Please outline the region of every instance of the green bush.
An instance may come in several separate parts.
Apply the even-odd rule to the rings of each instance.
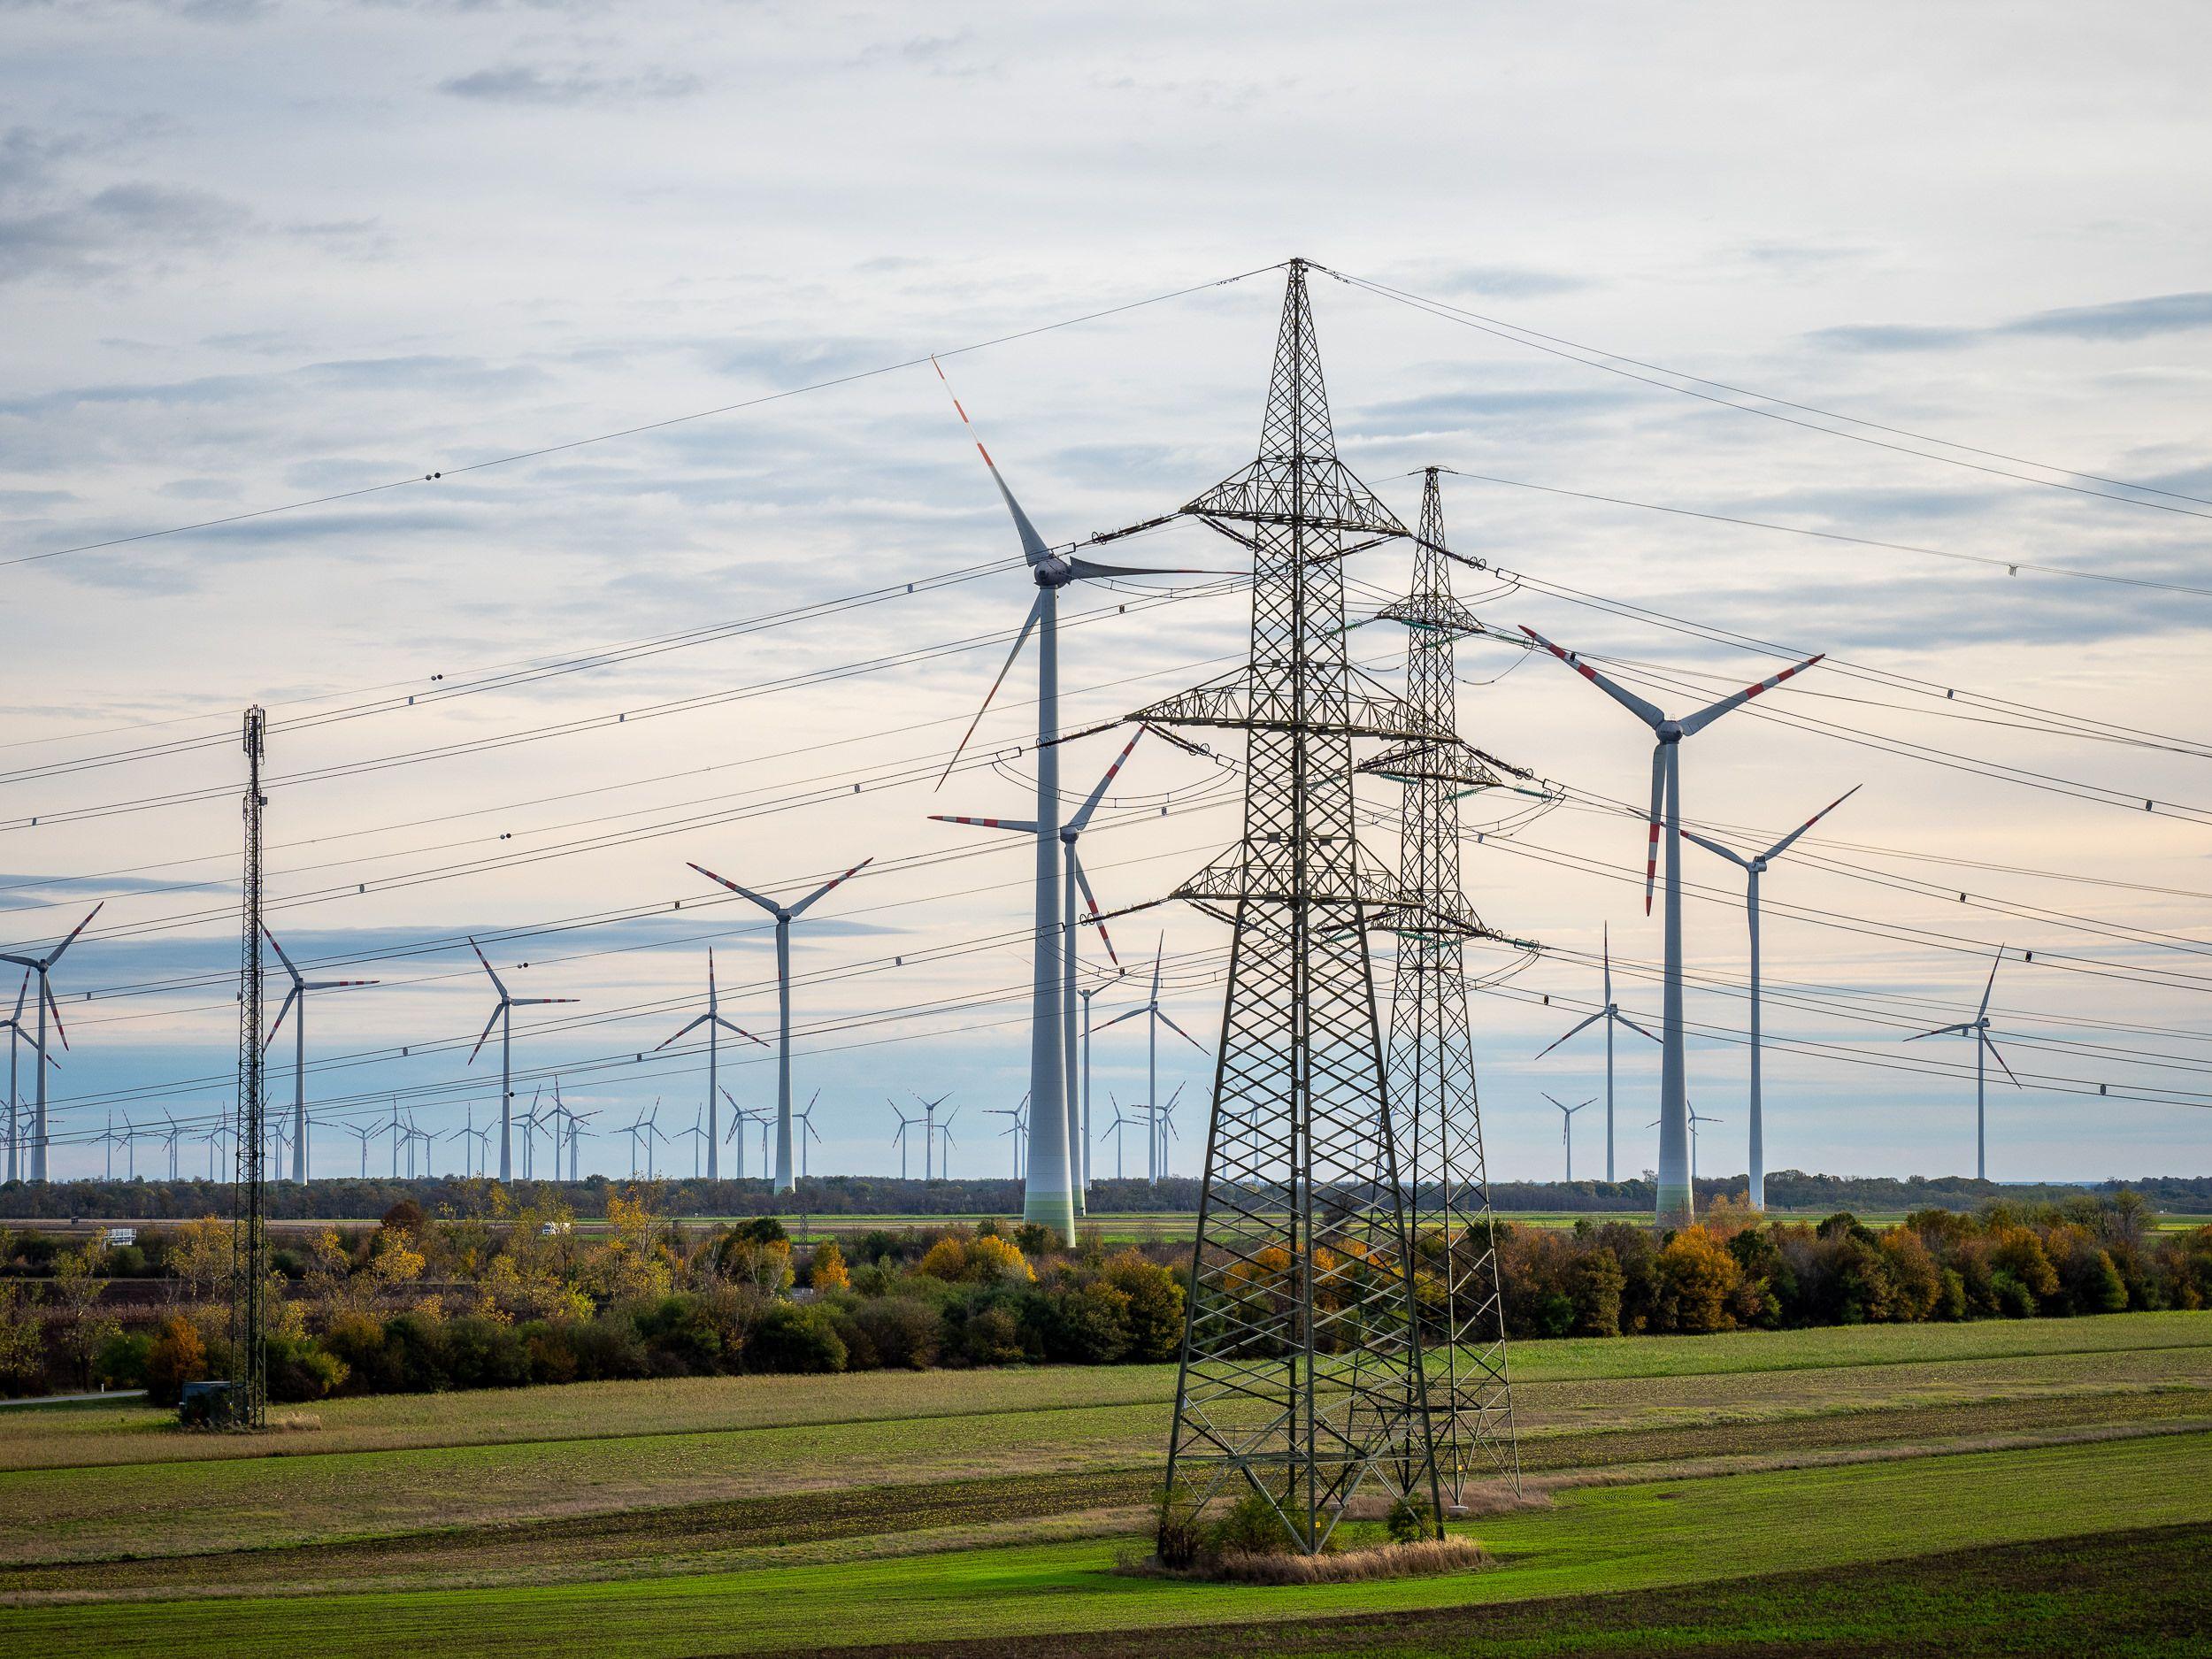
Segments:
[[[1263,1493],[1248,1490],[1209,1530],[1206,1542],[1211,1554],[1280,1555],[1291,1553],[1296,1542],[1273,1503]]]
[[[95,1375],[104,1386],[122,1388],[138,1388],[147,1386],[149,1359],[155,1341],[149,1333],[118,1333],[104,1341],[95,1359]]]
[[[1408,1544],[1437,1535],[1433,1511],[1425,1501],[1417,1498],[1401,1498],[1389,1511],[1386,1520],[1386,1528],[1392,1542]]]
[[[1998,1311],[2002,1317],[2015,1318],[2033,1317],[2039,1310],[2036,1297],[2025,1284],[2008,1269],[1999,1268],[1991,1272],[1990,1282]]]
[[[902,1296],[863,1301],[849,1315],[867,1345],[873,1363],[885,1368],[922,1370],[934,1364],[941,1345],[942,1322],[937,1310],[924,1301]]]
[[[270,1335],[264,1344],[268,1399],[275,1402],[298,1402],[324,1399],[343,1385],[348,1374],[346,1366],[311,1338]]]
[[[846,1348],[835,1331],[830,1310],[819,1305],[776,1302],[768,1305],[750,1335],[744,1355],[749,1371],[788,1373],[820,1373],[839,1371],[846,1363]]]

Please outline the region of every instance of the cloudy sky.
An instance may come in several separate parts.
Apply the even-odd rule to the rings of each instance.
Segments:
[[[695,1013],[710,943],[739,1024],[773,1028],[768,934],[685,862],[780,893],[877,858],[801,926],[799,1087],[821,1093],[815,1169],[895,1169],[887,1097],[955,1094],[956,1172],[1011,1169],[1001,1129],[1024,1084],[1022,849],[926,817],[1021,808],[1022,674],[982,729],[997,760],[930,787],[1027,603],[1004,517],[923,354],[934,350],[1044,534],[1063,540],[1165,511],[1249,458],[1287,256],[1420,298],[1317,276],[1314,297],[1344,456],[1409,517],[1421,465],[1448,465],[1452,541],[1509,573],[1463,590],[1482,615],[1611,658],[1671,708],[1825,649],[1832,663],[1686,750],[1686,816],[1755,849],[1855,783],[1863,789],[1767,879],[1770,1164],[1897,1175],[1971,1170],[1971,1050],[1902,1038],[1970,1014],[2001,943],[1992,1018],[2024,1089],[1993,1089],[1992,1174],[2005,1179],[2205,1170],[2212,787],[2200,673],[2212,615],[2212,309],[2200,7],[1949,6],[1082,7],[72,3],[0,4],[0,541],[10,647],[0,729],[0,895],[19,949],[106,905],[57,974],[72,1044],[54,1080],[58,1173],[98,1170],[108,1120],[206,1122],[231,1066],[240,708],[270,707],[272,921],[296,958],[376,988],[321,995],[310,1021],[319,1168],[347,1168],[392,1093],[440,1134],[494,1108],[493,1049],[463,1064],[491,1002],[463,940],[475,933],[522,994],[581,999],[518,1019],[517,1069],[600,1113],[586,1161],[626,1171],[633,1117],[688,1128],[704,1089],[695,1050],[634,1060]],[[1476,1003],[1493,1170],[1555,1173],[1557,1114],[1601,1086],[1597,1043],[1530,1056],[1590,1006],[1608,924],[1624,1005],[1649,1018],[1659,934],[1638,900],[1642,729],[1555,664],[1479,642],[1461,654],[1468,733],[1558,785],[1559,804],[1470,803],[1469,887],[1492,925],[1552,949]],[[1221,670],[1241,646],[1235,593],[1087,595],[1064,647],[1071,723],[1101,721]],[[1234,832],[1227,775],[1148,740],[1087,845],[1107,904],[1156,898]],[[1691,852],[1692,1098],[1711,1117],[1701,1170],[1741,1170],[1745,942],[1738,879]],[[1217,1021],[1222,930],[1170,907],[1116,930],[1125,960],[1164,951],[1171,1011],[1202,1038]],[[1650,1165],[1655,1066],[1624,1054],[1619,1166]],[[1142,1045],[1125,1025],[1098,1044],[1098,1098],[1143,1096]],[[1162,1089],[1187,1083],[1179,1167],[1195,1167],[1203,1062],[1171,1038]],[[1392,550],[1357,561],[1355,599],[1371,610],[1407,577]],[[1233,549],[1181,529],[1140,545],[1220,570]],[[722,1072],[749,1108],[773,1089],[757,1048]],[[1065,750],[1072,787],[1111,759],[1103,735]],[[1379,626],[1354,636],[1386,676],[1403,644]],[[1578,1169],[1598,1168],[1596,1113],[1579,1118]]]

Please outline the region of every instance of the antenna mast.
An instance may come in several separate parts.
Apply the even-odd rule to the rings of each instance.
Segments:
[[[263,815],[266,802],[260,784],[265,727],[265,711],[256,704],[244,714],[243,745],[248,764],[248,787],[242,803],[244,827],[236,1142],[230,1323],[231,1365],[229,1417],[232,1426],[252,1431],[266,1427],[266,1240],[265,1225],[265,1097],[262,1057],[263,979],[260,946],[263,900]]]

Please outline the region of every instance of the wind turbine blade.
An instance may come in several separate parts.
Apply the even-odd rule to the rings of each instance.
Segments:
[[[802,914],[819,899],[836,887],[855,875],[872,862],[872,856],[826,883],[792,907],[791,913],[794,918]]]
[[[2001,963],[2004,946],[2001,944],[1996,957],[1993,961],[1990,973],[1978,1012],[1978,1019],[1985,1018],[1991,995],[1993,990],[1993,980],[1995,972]]]
[[[774,902],[757,893],[690,861],[686,861],[688,867],[772,914],[780,909]]]
[[[1663,819],[1664,775],[1670,745],[1663,743],[1654,747],[1652,764],[1652,784],[1648,823],[1645,909],[1647,917],[1651,912],[1653,902]]]
[[[65,1050],[70,1047],[58,1002],[52,993],[50,982],[41,976],[41,992],[44,998],[58,1034]]]
[[[1981,1042],[1992,1058],[1995,1059],[2008,1079],[2016,1087],[2023,1087],[1994,1044],[1985,1033],[1979,1033]]]
[[[1018,530],[1026,562],[1033,568],[1051,557],[1048,548],[1004,481],[981,441],[974,435],[974,426],[956,396],[951,393],[948,379],[933,356],[931,360],[955,407],[1005,502]]]
[[[1679,724],[1684,736],[1693,735],[1741,704],[1816,664],[1825,657],[1822,652],[1731,695],[1682,720]]]
[[[276,1018],[270,1026],[263,1045],[265,1048],[272,1043],[288,1014],[301,996],[301,988],[296,983],[287,994],[282,1002]]]
[[[1585,1018],[1536,1054],[1532,1058],[1540,1058],[1570,1039],[1605,1018],[1605,1010],[1601,1010]]]
[[[715,1018],[718,1024],[734,1033],[764,1047],[769,1047],[764,1041],[730,1021],[726,1018],[717,1015]]]
[[[1130,1019],[1141,1017],[1151,1011],[1149,1004],[1133,1009],[1104,1022],[1094,1027],[1094,1032],[1102,1033]]]
[[[1156,945],[1156,956],[1151,981],[1150,1000],[1156,1006],[1159,999],[1164,955],[1164,935],[1162,932]]]
[[[505,1006],[504,1002],[495,1006],[470,1056],[465,1064],[472,1064],[473,1060],[480,1050],[494,1027],[498,1022]]]
[[[522,1006],[557,1004],[571,1004],[580,1002],[581,999],[574,997],[534,997],[509,999],[511,1006]]]
[[[507,995],[506,988],[472,935],[467,941],[504,1001]]]
[[[24,1003],[29,989],[33,971],[27,967],[15,1003],[13,1014],[9,1023],[19,1026]]]
[[[939,788],[959,760],[995,695],[1037,624],[1048,598],[1049,589],[1041,589],[1033,603],[1010,651],[978,710],[934,786]]]
[[[1158,1018],[1202,1053],[1208,1052],[1203,1045],[1186,1032],[1164,1011],[1156,1011]]]
[[[1068,849],[1071,868],[1090,913],[1088,919],[1096,928],[1113,964],[1118,969],[1121,965],[1087,874],[1074,847],[1071,845]]]
[[[1614,1010],[1614,1018],[1624,1025],[1655,1042],[1662,1041],[1658,1037],[1625,1015]]]
[[[1201,570],[1191,567],[1141,567],[1105,564],[1071,556],[1065,560],[1073,577],[1084,580],[1153,574],[1187,574],[1227,575],[1233,572]]]
[[[296,982],[300,979],[298,971],[265,922],[262,926],[262,930],[269,944],[288,972]]]
[[[657,1046],[652,1051],[657,1052],[677,1041],[701,1025],[707,1023],[715,1017],[708,1014],[701,1014]]]
[[[1976,1029],[1971,1024],[1957,1024],[1925,1031],[1907,1038],[1906,1041],[1918,1041],[1927,1037],[1948,1034],[1965,1034]]]
[[[1034,835],[1038,826],[1033,821],[954,815],[929,815],[932,821],[940,821],[972,826],[987,827]]]
[[[1655,730],[1665,722],[1664,714],[1654,705],[1600,673],[1574,654],[1566,650],[1523,624],[1522,632],[1606,693]]]
[[[1750,863],[1729,849],[1719,843],[1685,828],[1682,833],[1684,838],[1742,868],[1749,869]]]
[[[50,969],[88,926],[104,906],[104,901],[100,901],[95,907],[45,958],[46,966]]]
[[[1857,792],[1863,785],[1856,785],[1778,841],[1763,855],[1764,860],[1770,862],[1778,857],[1814,826]]]
[[[1069,829],[1079,833],[1085,828],[1116,777],[1143,734],[1143,727],[1140,726],[1068,824]]]

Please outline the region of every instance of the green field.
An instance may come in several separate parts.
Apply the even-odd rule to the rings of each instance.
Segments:
[[[1844,1650],[1894,1649],[1906,1629],[1955,1653],[2038,1651],[2027,1637],[2109,1603],[2095,1627],[2133,1635],[2098,1651],[2186,1652],[2177,1632],[2203,1629],[2212,1558],[2212,1315],[2174,1315],[1521,1344],[1512,1356],[1528,1503],[1463,1523],[1497,1564],[1447,1578],[1280,1589],[1133,1580],[1110,1570],[1140,1540],[1173,1384],[1170,1367],[676,1380],[319,1404],[260,1441],[180,1434],[142,1407],[18,1410],[0,1419],[0,1650],[45,1655],[258,1651],[680,1654],[803,1651],[873,1644],[901,1652],[1066,1652],[1076,1632],[1087,1654],[1609,1652],[1667,1632],[1677,1651],[1778,1652],[1775,1607]],[[2028,1610],[1994,1624],[1973,1615],[2001,1601]]]

